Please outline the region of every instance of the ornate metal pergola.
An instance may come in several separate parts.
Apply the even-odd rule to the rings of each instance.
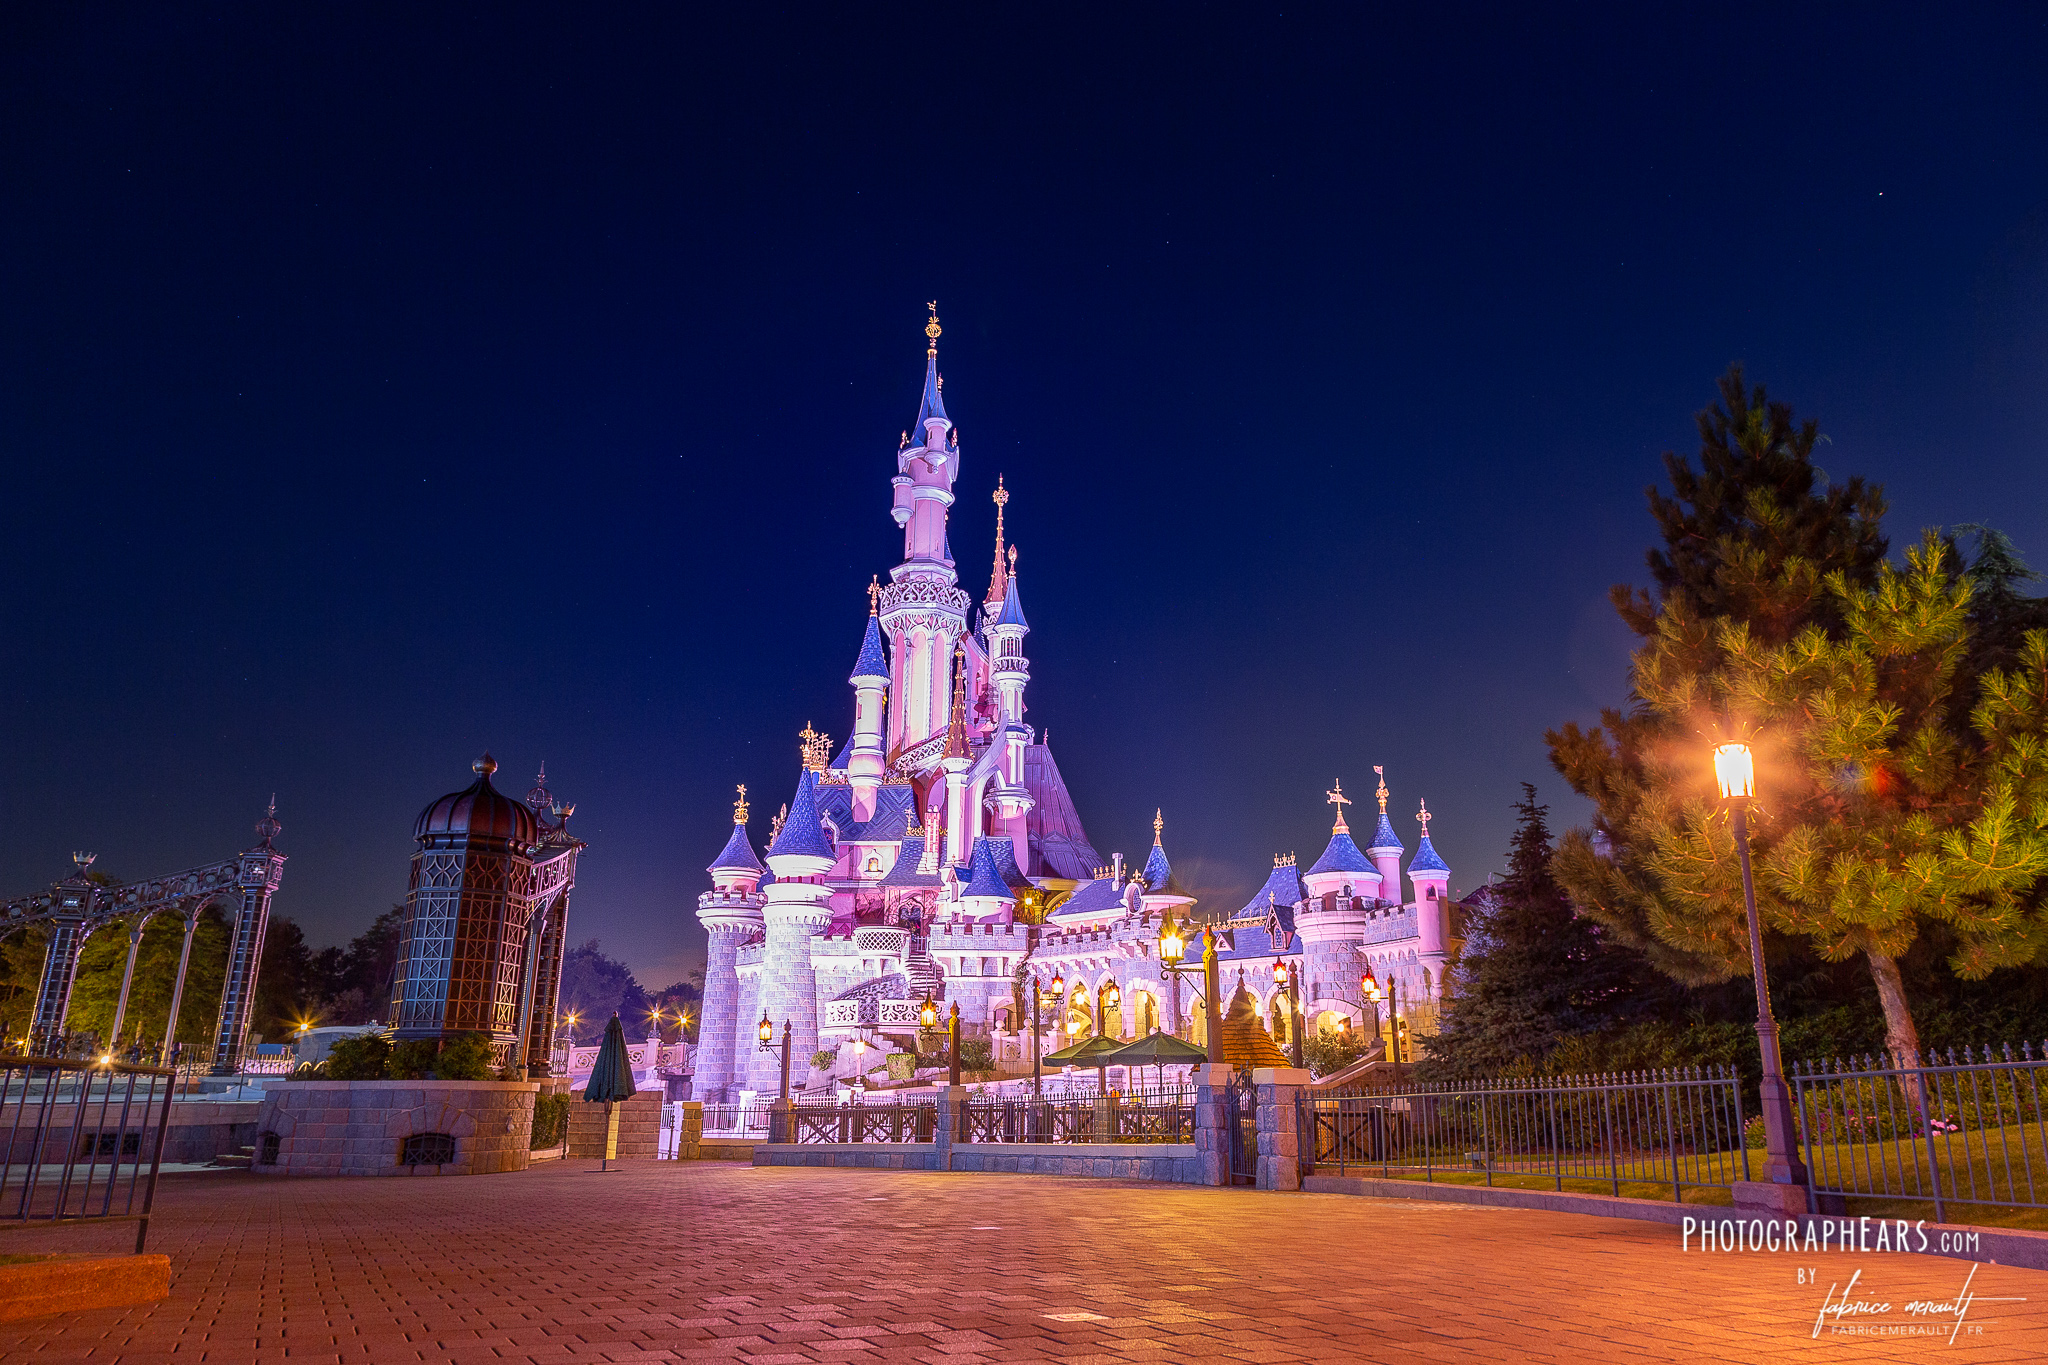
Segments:
[[[118,1038],[123,1025],[142,936],[150,922],[166,912],[184,919],[184,937],[163,1046],[167,1056],[173,1043],[195,932],[206,908],[218,905],[230,917],[229,955],[214,1040],[211,1070],[216,1076],[236,1073],[245,1044],[272,897],[280,883],[285,856],[272,845],[281,830],[273,802],[256,827],[260,843],[224,861],[125,884],[103,885],[86,876],[95,854],[74,853],[75,872],[45,892],[0,903],[0,936],[34,925],[47,926],[49,935],[31,1029],[31,1053],[54,1047],[63,1036],[83,943],[93,934],[119,921],[128,925],[128,957],[109,1037]]]

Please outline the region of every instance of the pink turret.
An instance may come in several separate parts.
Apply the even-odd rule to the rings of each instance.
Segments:
[[[1384,767],[1376,765],[1374,770],[1378,778],[1377,796],[1379,807],[1379,816],[1371,847],[1367,851],[1378,866],[1380,877],[1379,899],[1396,904],[1403,904],[1400,860],[1405,849],[1392,829],[1387,813],[1387,805],[1390,793],[1384,781]]]
[[[885,776],[886,701],[889,673],[877,617],[880,588],[872,581],[869,590],[871,608],[862,646],[849,682],[856,690],[856,713],[846,772],[852,790],[854,819],[864,822],[873,817],[877,792]]]
[[[947,519],[959,466],[959,438],[945,412],[936,365],[936,343],[940,330],[935,304],[928,326],[927,374],[917,425],[898,452],[899,475],[893,480],[892,517],[905,529],[904,559],[880,594],[879,621],[891,644],[884,756],[910,773],[928,776],[937,768],[943,747],[957,648],[967,636],[969,597],[959,589],[947,538]]]

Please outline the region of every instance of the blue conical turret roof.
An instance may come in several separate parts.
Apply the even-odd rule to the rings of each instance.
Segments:
[[[752,847],[745,825],[736,823],[726,844],[712,864],[706,869],[711,872],[740,870],[759,873],[764,869]]]
[[[1012,573],[1008,579],[1004,598],[995,622],[997,626],[1014,627],[1028,633],[1030,628],[1021,608],[1021,603],[1016,575]]]
[[[1411,875],[1417,872],[1449,874],[1450,870],[1435,849],[1428,834],[1424,834],[1421,839],[1417,853],[1409,865]]]
[[[877,617],[871,614],[867,621],[866,630],[855,666],[849,677],[849,683],[856,683],[865,678],[874,678],[886,681],[889,675],[888,665]]]
[[[928,352],[928,362],[921,405],[915,428],[921,432],[927,419],[935,417],[943,419],[947,418],[943,403],[936,366],[935,348]]]
[[[1305,895],[1291,854],[1286,860],[1277,860],[1267,880],[1239,912],[1239,914],[1265,913],[1268,906],[1290,907],[1302,900]]]
[[[1377,869],[1355,843],[1347,829],[1340,828],[1334,832],[1325,850],[1310,870],[1311,875],[1332,872],[1373,872]]]
[[[1387,815],[1383,809],[1379,816],[1377,825],[1369,851],[1373,853],[1388,852],[1399,853],[1404,851],[1404,846],[1392,828]]]
[[[961,897],[989,897],[1003,899],[1014,899],[1013,893],[1002,877],[990,836],[976,837],[973,851],[968,884],[961,891]]]
[[[824,832],[819,819],[816,800],[816,774],[806,767],[802,775],[783,827],[769,848],[769,856],[796,855],[830,858],[834,856],[832,847]]]

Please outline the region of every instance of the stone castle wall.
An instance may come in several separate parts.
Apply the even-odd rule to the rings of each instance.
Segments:
[[[534,1105],[539,1086],[533,1082],[471,1081],[304,1081],[270,1080],[257,1120],[252,1170],[259,1175],[375,1175],[482,1174],[525,1169],[528,1164]],[[454,1137],[454,1161],[433,1165],[400,1166],[400,1155],[408,1136],[441,1132]]]

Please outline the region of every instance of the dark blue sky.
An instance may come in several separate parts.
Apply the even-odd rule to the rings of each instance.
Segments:
[[[764,13],[421,7],[9,9],[0,26],[0,437],[6,578],[3,888],[27,893],[91,847],[115,876],[140,876],[236,850],[274,788],[291,860],[278,904],[319,942],[343,940],[403,894],[413,817],[490,746],[518,791],[543,757],[589,843],[573,922],[663,985],[702,947],[693,910],[737,780],[760,795],[758,835],[794,780],[798,728],[845,732],[867,580],[901,551],[886,509],[897,435],[916,415],[925,299],[940,300],[947,396],[966,450],[954,542],[971,590],[984,587],[994,476],[1004,474],[1033,626],[1030,700],[1101,852],[1141,853],[1160,805],[1177,867],[1233,907],[1280,851],[1321,849],[1331,777],[1362,795],[1385,763],[1406,841],[1421,794],[1461,887],[1500,866],[1520,780],[1577,815],[1545,761],[1542,730],[1622,697],[1627,639],[1604,603],[1611,582],[1638,581],[1651,527],[1641,496],[1732,359],[1824,426],[1824,467],[1886,484],[1895,546],[1927,524],[1990,521],[2048,564],[2048,27],[2040,10],[1714,6],[1689,10],[1320,9],[799,7]]]

